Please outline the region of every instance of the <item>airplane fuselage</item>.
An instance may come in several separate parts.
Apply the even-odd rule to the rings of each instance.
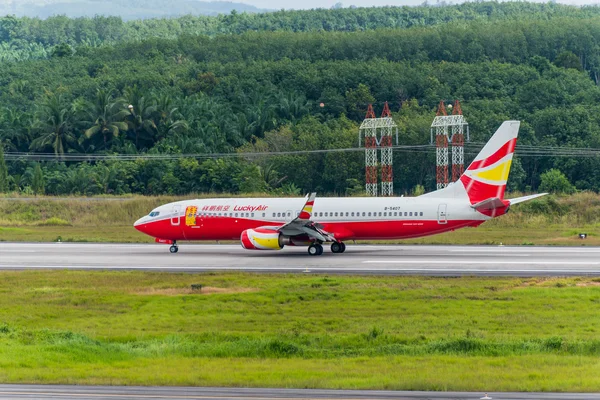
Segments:
[[[314,204],[312,220],[326,231],[332,233],[337,240],[400,239],[412,238],[442,233],[469,226],[477,226],[491,218],[474,210],[469,204],[457,199],[389,197],[385,198],[317,198]],[[190,200],[167,204],[156,209],[149,215],[136,222],[136,228],[154,237],[169,240],[238,240],[244,230],[270,226],[278,227],[297,217],[305,203],[306,198],[230,198],[228,199],[206,199]]]

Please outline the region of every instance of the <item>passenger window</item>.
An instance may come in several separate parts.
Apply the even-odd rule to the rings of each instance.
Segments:
[[[253,214],[252,212],[251,217],[254,218],[254,213]]]
[[[394,212],[394,217],[398,216],[397,215],[397,212]]]
[[[423,212],[420,212],[420,216],[423,216]]]
[[[382,212],[379,212],[379,216],[381,217],[382,216]]]
[[[362,216],[365,217],[366,215],[366,213],[364,212],[362,212]]]
[[[409,212],[409,216],[413,216],[413,212]]]
[[[272,215],[274,219],[276,217],[276,213],[274,213]]]
[[[405,217],[408,216],[408,212],[404,212],[404,215]]]
[[[355,213],[353,212],[351,212],[351,216],[354,217],[355,215]]]
[[[368,212],[368,216],[371,216],[371,212]]]
[[[277,217],[281,217],[281,213],[277,213]]]
[[[266,215],[265,213],[262,213],[262,214],[263,219]]]
[[[328,217],[328,212],[325,212],[325,217]]]
[[[238,217],[238,213],[235,213],[235,217],[237,218]]]
[[[335,217],[339,216],[338,215],[338,212],[335,212]]]

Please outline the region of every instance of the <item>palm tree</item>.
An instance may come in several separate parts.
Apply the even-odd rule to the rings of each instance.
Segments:
[[[148,100],[140,91],[136,86],[125,90],[124,98],[129,105],[128,107],[130,115],[128,115],[126,120],[129,130],[133,132],[135,136],[135,145],[139,150],[139,138],[140,134],[145,134],[148,139],[153,140],[158,130],[156,124],[152,118],[157,109],[156,102],[152,100]]]
[[[169,137],[177,133],[186,132],[189,128],[189,124],[181,114],[178,108],[174,106],[171,96],[165,94],[155,98],[156,103],[156,107],[155,111],[158,118],[158,134],[157,141],[165,137]]]
[[[93,102],[88,103],[83,111],[87,115],[88,119],[85,123],[89,128],[84,132],[87,139],[101,134],[103,137],[105,150],[108,146],[109,137],[111,139],[118,136],[121,131],[126,131],[128,127],[124,120],[130,113],[125,107],[123,101],[119,99],[115,99],[109,91],[99,89]]]
[[[75,142],[75,138],[72,130],[72,110],[60,95],[52,95],[42,102],[36,116],[36,120],[34,124],[34,130],[38,132],[38,136],[31,142],[30,149],[40,151],[50,146],[54,149],[54,154],[62,160],[64,155],[70,144]]]
[[[31,115],[12,109],[7,108],[0,112],[0,144],[11,151],[28,151],[31,139],[30,137],[31,125]]]

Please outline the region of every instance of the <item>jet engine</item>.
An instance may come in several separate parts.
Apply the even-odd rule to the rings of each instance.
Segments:
[[[261,228],[244,230],[241,235],[241,244],[244,249],[253,250],[279,250],[286,246],[308,246],[312,243],[309,238],[304,236],[300,237],[296,236],[292,237],[284,235],[277,231],[271,229]]]
[[[282,236],[280,232],[268,229],[258,228],[253,229],[249,229],[242,232],[241,237],[241,243],[243,248],[250,250],[280,250],[285,246],[281,243],[280,238]]]

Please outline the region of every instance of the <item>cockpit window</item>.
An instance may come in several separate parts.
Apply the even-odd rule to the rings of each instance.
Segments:
[[[150,217],[154,217],[159,216],[160,212],[154,211],[149,214]]]

